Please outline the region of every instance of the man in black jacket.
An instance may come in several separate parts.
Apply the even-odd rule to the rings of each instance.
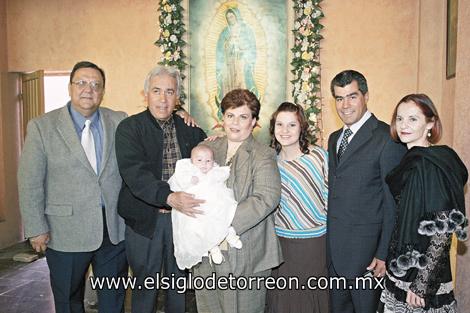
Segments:
[[[116,130],[116,156],[123,183],[118,202],[118,212],[126,221],[125,241],[127,257],[134,276],[141,288],[135,288],[132,292],[132,312],[141,313],[154,312],[156,303],[158,288],[145,289],[144,278],[161,273],[163,267],[166,276],[184,277],[185,273],[178,269],[173,252],[171,217],[171,210],[176,209],[191,216],[201,213],[198,209],[198,205],[203,202],[184,192],[171,192],[167,181],[173,173],[177,159],[190,157],[191,149],[207,137],[201,129],[188,126],[173,112],[178,101],[181,83],[180,73],[176,68],[159,66],[149,73],[144,85],[145,98],[148,105],[147,110],[123,120]],[[175,288],[167,291],[165,312],[176,313],[185,311],[185,300],[184,293],[178,293]]]
[[[331,84],[331,92],[335,99],[337,113],[345,125],[330,135],[328,144],[329,160],[329,185],[327,231],[327,261],[330,276],[338,276],[345,277],[349,284],[346,288],[334,288],[330,291],[331,313],[376,313],[380,290],[355,285],[356,278],[360,277],[368,270],[376,277],[383,277],[385,273],[385,262],[389,243],[394,224],[395,214],[395,202],[385,181],[386,176],[400,161],[406,150],[404,146],[393,141],[390,136],[388,125],[375,117],[367,108],[367,104],[369,96],[367,82],[362,74],[353,70],[346,70],[336,75]],[[377,287],[372,279],[372,287]]]

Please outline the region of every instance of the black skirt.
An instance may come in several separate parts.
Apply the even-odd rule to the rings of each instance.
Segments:
[[[272,276],[277,279],[284,278],[288,281],[290,277],[294,277],[298,278],[299,286],[306,286],[305,290],[285,290],[276,289],[267,291],[267,313],[328,313],[329,304],[328,294],[328,290],[309,290],[307,287],[307,282],[310,277],[327,277],[326,256],[326,236],[316,238],[300,239],[295,239],[279,237],[284,258],[284,262],[278,267],[273,269]]]

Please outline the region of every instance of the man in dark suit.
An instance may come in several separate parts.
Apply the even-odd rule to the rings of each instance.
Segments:
[[[371,288],[357,289],[354,280],[370,270],[375,277],[383,277],[385,273],[385,263],[388,246],[394,224],[395,214],[395,203],[386,183],[385,178],[389,171],[397,165],[406,151],[405,147],[392,141],[389,134],[389,125],[379,120],[367,110],[368,94],[367,80],[360,72],[347,70],[336,75],[331,84],[331,91],[335,99],[337,113],[345,126],[330,135],[328,144],[329,160],[329,185],[327,239],[327,252],[329,275],[345,277],[352,287],[340,288],[333,288],[330,293],[332,313],[376,313],[380,292]]]
[[[167,181],[174,172],[176,161],[182,158],[189,158],[191,150],[206,137],[203,131],[199,128],[187,126],[182,119],[173,112],[179,99],[181,80],[179,71],[171,67],[158,66],[149,73],[145,82],[144,91],[148,109],[121,122],[116,131],[116,153],[120,172],[123,179],[123,185],[120,193],[118,207],[119,214],[125,219],[126,225],[125,241],[128,260],[134,276],[141,288],[132,290],[132,313],[155,313],[158,288],[145,289],[143,283],[146,277],[161,273],[163,267],[166,276],[184,277],[185,273],[177,267],[174,252],[172,233],[171,210],[176,209],[190,216],[201,213],[197,206],[203,202],[184,192],[171,192]],[[165,313],[185,313],[185,295],[174,288],[167,291]]]
[[[70,76],[69,93],[72,100],[63,107],[45,114],[28,122],[27,134],[18,170],[19,197],[25,235],[37,252],[45,251],[50,274],[51,285],[57,313],[84,313],[83,297],[85,277],[91,263],[95,276],[112,278],[127,277],[127,264],[124,248],[124,220],[117,215],[117,206],[118,196],[122,182],[117,166],[114,143],[116,126],[127,116],[123,113],[100,107],[104,93],[105,77],[103,70],[91,62],[83,61],[75,65]],[[99,305],[99,312],[114,313],[124,312],[125,289],[98,289]]]

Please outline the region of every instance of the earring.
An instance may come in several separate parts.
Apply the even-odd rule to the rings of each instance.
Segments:
[[[432,133],[431,135],[431,130],[428,130],[427,136],[428,138],[431,137]]]

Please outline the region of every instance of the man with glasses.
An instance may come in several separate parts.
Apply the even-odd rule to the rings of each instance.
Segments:
[[[155,313],[158,285],[154,284],[146,288],[145,279],[157,276],[164,271],[165,276],[174,277],[180,284],[185,275],[184,271],[178,269],[174,255],[171,216],[171,210],[175,209],[193,217],[200,212],[198,205],[203,202],[184,192],[171,192],[167,181],[174,172],[176,161],[182,158],[189,158],[191,150],[206,137],[200,128],[188,126],[174,111],[179,99],[181,84],[180,72],[172,67],[157,66],[147,76],[144,86],[145,99],[148,106],[147,110],[127,118],[118,127],[116,133],[116,154],[123,183],[118,206],[119,214],[126,220],[126,252],[130,266],[140,288],[135,288],[132,292],[132,313]],[[185,313],[185,296],[183,291],[170,286],[166,296],[165,313]]]
[[[70,76],[69,92],[71,100],[62,108],[52,111],[30,121],[18,171],[19,197],[25,235],[37,252],[45,252],[50,272],[50,277],[56,312],[84,312],[83,298],[86,274],[91,263],[95,277],[105,277],[114,278],[127,276],[127,263],[124,248],[124,223],[117,213],[117,201],[122,182],[117,165],[114,146],[114,137],[117,124],[126,117],[126,113],[100,108],[105,86],[105,75],[102,69],[90,62],[82,61],[75,65]],[[124,312],[125,289],[98,289],[99,312],[114,313]]]

